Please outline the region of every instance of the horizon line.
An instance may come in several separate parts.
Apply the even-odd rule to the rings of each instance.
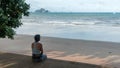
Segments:
[[[120,12],[45,12],[48,13],[111,13],[115,14],[116,13],[120,13]],[[32,13],[37,13],[35,12],[29,12]],[[38,11],[38,13],[39,13],[39,12]]]

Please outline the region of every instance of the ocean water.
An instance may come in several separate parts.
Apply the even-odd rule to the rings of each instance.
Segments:
[[[39,13],[31,13],[29,17],[23,17],[23,19],[21,20],[23,24],[20,28],[16,29],[17,34],[27,34],[31,35],[40,34],[43,36],[56,37],[62,38],[79,39],[90,40],[105,41],[116,42],[120,42],[120,13],[43,13],[45,14]]]

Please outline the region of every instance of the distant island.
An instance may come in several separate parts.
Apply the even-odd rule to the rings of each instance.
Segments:
[[[36,10],[35,9],[35,13],[46,13],[50,12],[50,11],[43,8],[40,9]]]

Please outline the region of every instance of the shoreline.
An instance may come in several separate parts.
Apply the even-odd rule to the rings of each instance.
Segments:
[[[120,61],[119,62],[120,57],[120,53],[119,55],[120,49],[120,43],[107,42],[99,41],[84,40],[68,39],[62,38],[46,37],[42,36],[41,39],[42,44],[43,42],[44,51],[47,55],[49,59],[50,58],[60,60],[70,61],[74,62],[85,63],[97,65],[101,65],[111,67],[117,67],[119,68],[120,66],[119,67]],[[33,40],[33,36],[31,35],[16,35],[14,40],[6,39],[0,39],[0,52],[14,53],[16,54],[27,55],[31,56],[31,45],[30,47],[31,43],[35,40]]]
[[[47,21],[44,23],[38,23],[23,22],[23,24],[20,28],[16,29],[16,33],[19,34],[28,34],[33,35],[38,33],[39,32],[43,37],[43,35],[46,36],[56,37],[69,38],[78,39],[93,40],[113,42],[120,42],[120,38],[119,40],[120,34],[120,28],[118,27],[109,26],[93,25],[84,25],[86,24],[80,25],[73,25],[69,24],[69,25],[64,23],[60,24],[61,22],[58,21],[55,23],[51,21],[47,23]],[[78,24],[81,23],[83,22],[79,22],[78,23]],[[84,22],[85,23],[89,23],[89,22]],[[40,27],[40,29],[36,29],[38,28]],[[91,23],[92,23],[91,21],[90,24]]]

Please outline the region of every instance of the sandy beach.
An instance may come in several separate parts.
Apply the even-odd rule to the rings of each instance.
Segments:
[[[47,54],[48,58],[44,63],[40,64],[36,64],[36,67],[34,67],[34,65],[31,61],[31,44],[34,40],[33,41],[33,36],[29,35],[16,35],[14,40],[6,39],[0,39],[0,68],[33,68],[37,68],[41,66],[41,68],[57,68],[55,67],[64,68],[98,68],[103,67],[116,68],[120,68],[120,43],[109,42],[97,41],[82,40],[68,39],[59,38],[47,37],[41,37],[41,41],[43,45],[44,49],[44,53]],[[24,64],[21,62],[25,62]]]

